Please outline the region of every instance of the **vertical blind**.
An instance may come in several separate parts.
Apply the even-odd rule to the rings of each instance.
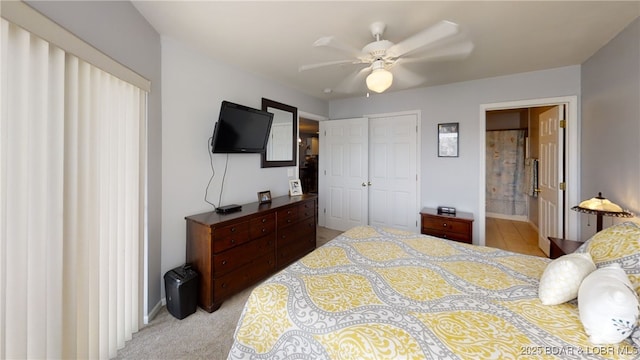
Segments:
[[[141,319],[141,261],[144,232],[145,152],[146,92],[111,75],[1,18],[0,85],[0,358],[112,358],[137,329]]]

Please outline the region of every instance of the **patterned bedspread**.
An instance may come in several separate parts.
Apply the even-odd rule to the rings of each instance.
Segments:
[[[487,247],[480,247],[386,228],[358,227],[346,232],[269,279],[252,292],[237,327],[229,359],[375,359],[495,359],[560,358],[637,358],[638,351],[628,342],[613,346],[595,346],[590,344],[579,319],[576,301],[554,306],[543,306],[538,299],[538,282],[549,260],[543,258],[521,255]]]

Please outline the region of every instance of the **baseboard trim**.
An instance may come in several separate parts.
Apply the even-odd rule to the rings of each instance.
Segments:
[[[148,315],[144,316],[143,320],[145,325],[150,323],[157,315],[161,309],[162,307],[166,305],[166,299],[162,297],[161,301],[156,304],[153,308]]]

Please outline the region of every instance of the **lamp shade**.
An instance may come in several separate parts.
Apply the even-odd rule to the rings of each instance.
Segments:
[[[624,210],[618,205],[610,201],[602,196],[602,193],[598,193],[598,196],[583,201],[577,206],[572,207],[572,210],[579,212],[596,215],[597,221],[597,231],[602,230],[602,217],[605,216],[614,217],[629,218],[635,216],[631,212]]]
[[[604,216],[623,217],[634,217],[630,212],[624,210],[618,205],[603,197],[601,192],[597,196],[587,200],[582,201],[578,206],[575,206],[571,209],[579,212],[604,215]]]
[[[584,209],[599,211],[612,212],[621,212],[624,210],[620,206],[601,196],[601,193],[599,193],[599,196],[583,201],[577,206]]]
[[[372,72],[367,76],[366,80],[367,88],[372,91],[379,93],[381,93],[388,89],[392,84],[393,80],[393,76],[391,72],[390,72],[384,68],[384,64],[381,60],[374,62]]]

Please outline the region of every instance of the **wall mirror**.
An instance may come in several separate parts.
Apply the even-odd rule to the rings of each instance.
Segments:
[[[268,99],[262,98],[262,109],[274,114],[272,125],[269,138],[265,152],[262,153],[261,167],[276,167],[295,166],[297,154],[297,125],[298,119],[297,108]]]

